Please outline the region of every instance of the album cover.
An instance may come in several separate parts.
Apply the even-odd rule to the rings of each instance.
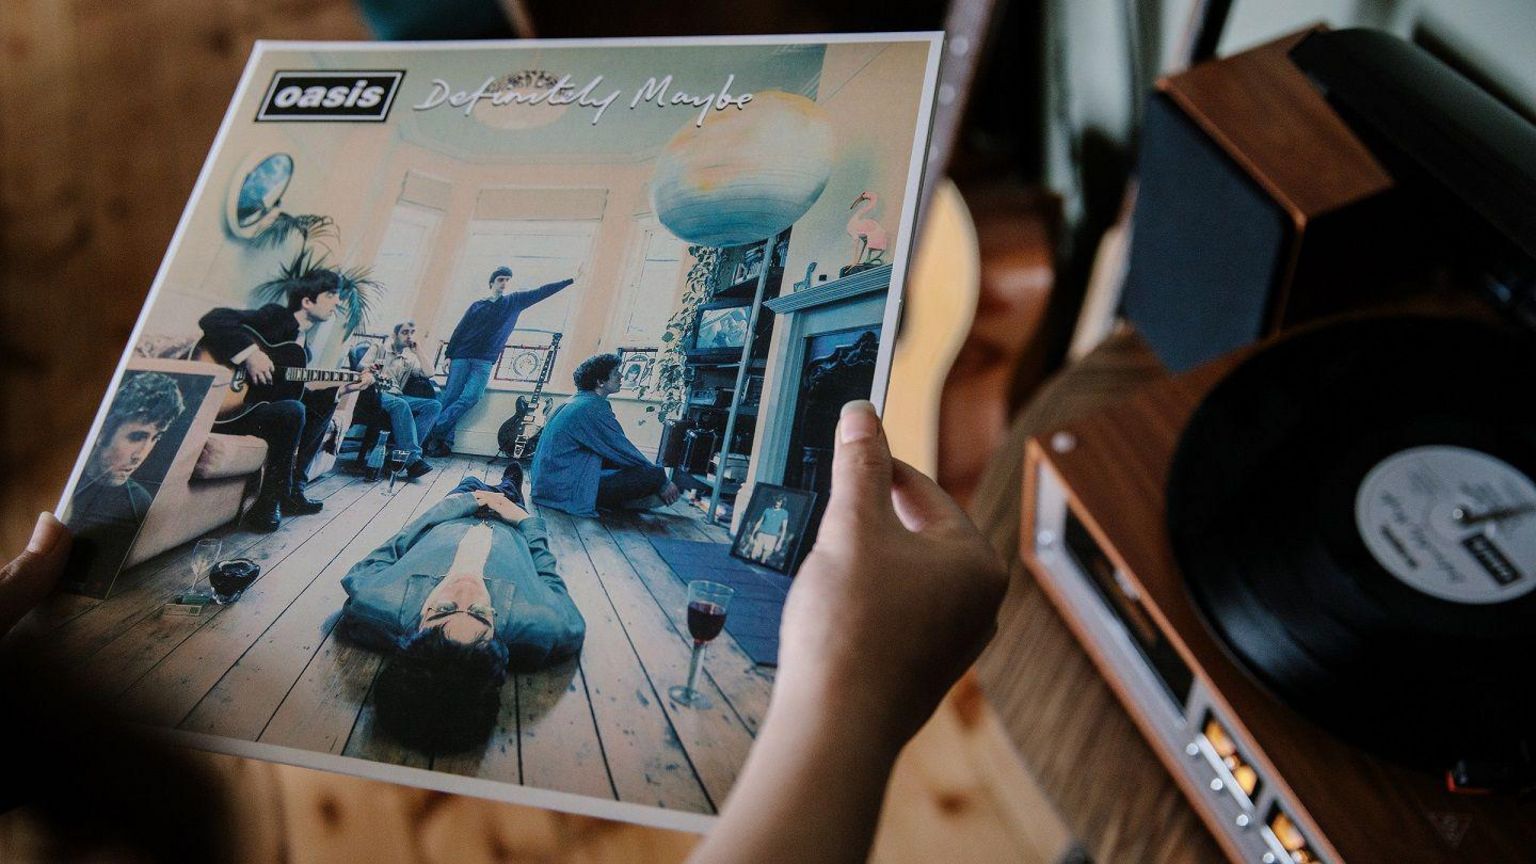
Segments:
[[[794,544],[808,549],[828,499],[833,431],[843,401],[884,396],[931,118],[941,36],[931,33],[650,40],[366,44],[258,42],[58,507],[83,540],[66,580],[74,593],[32,621],[91,688],[130,717],[195,747],[662,826],[701,830],[726,798],[764,717],[774,679],[779,618],[796,556],[768,551],[773,500],[795,501]],[[741,536],[756,536],[758,557],[732,550]]]

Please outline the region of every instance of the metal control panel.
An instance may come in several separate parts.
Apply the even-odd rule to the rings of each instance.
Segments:
[[[1133,717],[1209,827],[1240,852],[1241,860],[1270,864],[1341,864],[1320,851],[1293,815],[1303,811],[1266,775],[1259,749],[1224,712],[1201,675],[1178,658],[1143,607],[1136,585],[1098,545],[1072,510],[1065,487],[1046,459],[1037,464],[1033,550],[1049,592],[1064,614],[1075,620],[1078,634],[1104,674],[1111,679]]]

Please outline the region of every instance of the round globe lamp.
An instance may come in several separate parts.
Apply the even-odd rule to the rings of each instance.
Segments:
[[[815,203],[830,178],[835,148],[833,132],[823,108],[807,97],[775,91],[758,92],[745,107],[709,113],[700,126],[691,121],[668,142],[658,159],[651,187],[652,210],[667,229],[688,243],[711,247],[730,247],[761,241],[789,227]]]

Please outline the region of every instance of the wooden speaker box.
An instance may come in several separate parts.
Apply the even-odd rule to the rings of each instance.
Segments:
[[[1297,323],[1360,305],[1393,290],[1394,274],[1416,270],[1392,177],[1287,55],[1307,34],[1301,33],[1162,79],[1147,106],[1139,153],[1139,184],[1122,309],[1167,367],[1179,372]]]
[[[1250,862],[1528,862],[1536,852],[1536,801],[1529,796],[1452,794],[1443,778],[1378,759],[1337,739],[1269,694],[1237,664],[1199,616],[1174,559],[1165,527],[1164,490],[1179,433],[1204,395],[1237,361],[1231,356],[1149,386],[1134,397],[1027,443],[1019,552],[1177,783],[1232,860]]]

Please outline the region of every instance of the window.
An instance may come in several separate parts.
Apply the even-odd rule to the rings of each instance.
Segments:
[[[379,302],[372,308],[367,329],[370,333],[386,333],[395,323],[410,318],[421,288],[420,281],[441,216],[437,212],[401,202],[395,206],[372,266],[372,277],[383,286]]]
[[[487,297],[489,276],[499,266],[510,266],[514,272],[512,287],[514,291],[531,289],[550,282],[572,277],[589,258],[597,223],[593,221],[556,222],[477,220],[469,224],[467,239],[442,309],[436,331],[447,337],[469,303]],[[576,286],[522,312],[517,329],[564,332],[582,286]]]
[[[677,309],[682,286],[682,272],[685,244],[659,226],[654,217],[645,217],[636,221],[637,234],[636,253],[632,256],[625,290],[613,330],[611,344],[621,348],[658,346],[667,323]]]
[[[594,221],[473,220],[469,223],[466,241],[450,285],[446,291],[433,332],[436,341],[446,341],[469,304],[488,297],[489,275],[500,266],[508,266],[513,270],[512,291],[520,291],[572,277],[589,260],[598,223]],[[578,308],[586,286],[578,284],[522,311],[508,344],[521,345],[548,344],[550,333],[566,333],[574,310]]]

